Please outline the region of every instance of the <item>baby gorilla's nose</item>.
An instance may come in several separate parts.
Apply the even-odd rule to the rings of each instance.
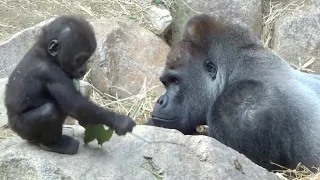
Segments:
[[[86,72],[85,70],[80,70],[79,72],[81,76],[84,76]]]

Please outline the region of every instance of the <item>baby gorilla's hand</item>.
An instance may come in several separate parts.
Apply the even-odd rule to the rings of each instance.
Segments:
[[[128,132],[132,132],[133,128],[136,124],[130,117],[122,115],[117,114],[115,117],[114,125],[113,129],[115,130],[116,134],[120,135],[118,136],[124,135]]]

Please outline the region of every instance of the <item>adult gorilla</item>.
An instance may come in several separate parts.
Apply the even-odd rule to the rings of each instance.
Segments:
[[[213,18],[206,15],[199,15],[192,18],[187,22],[182,40],[174,46],[168,56],[164,71],[160,78],[166,89],[166,93],[160,97],[154,108],[151,119],[147,124],[176,129],[186,134],[193,134],[197,125],[208,124],[209,128],[209,135],[230,147],[244,154],[254,162],[270,170],[274,168],[270,161],[293,169],[300,162],[308,166],[320,164],[320,76],[307,74],[293,70],[286,61],[269,50],[264,48],[257,38],[253,36],[247,27]]]

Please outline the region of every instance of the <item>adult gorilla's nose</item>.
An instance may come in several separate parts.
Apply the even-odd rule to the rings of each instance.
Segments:
[[[165,94],[163,95],[162,95],[158,98],[157,103],[157,105],[158,103],[161,108],[165,108],[167,106],[169,99],[169,97]]]

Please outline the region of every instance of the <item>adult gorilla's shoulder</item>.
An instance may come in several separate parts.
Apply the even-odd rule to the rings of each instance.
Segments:
[[[186,24],[183,39],[174,46],[168,56],[165,67],[160,79],[166,88],[165,94],[161,96],[155,105],[152,114],[152,118],[147,124],[180,130],[185,134],[193,134],[197,125],[208,124],[209,128],[209,135],[244,154],[256,163],[270,170],[274,168],[270,161],[294,169],[299,162],[307,166],[320,165],[320,76],[303,73],[293,70],[287,62],[276,54],[263,47],[258,38],[254,36],[246,26],[225,21],[220,18],[214,18],[207,15],[198,15],[191,18]]]

